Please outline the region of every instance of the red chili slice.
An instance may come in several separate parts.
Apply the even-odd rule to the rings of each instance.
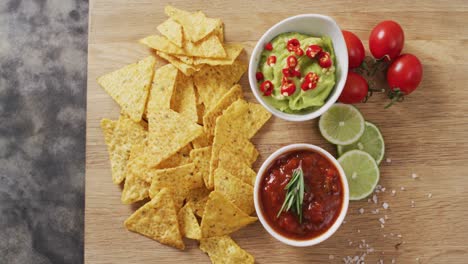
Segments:
[[[302,48],[298,47],[300,48],[298,48],[295,50],[295,54],[298,56],[302,56],[304,54],[304,50],[303,52]]]
[[[261,91],[263,92],[264,96],[270,96],[272,94],[273,88],[274,87],[271,81],[268,80],[261,83],[260,88]]]
[[[316,45],[310,45],[306,50],[306,56],[307,56],[312,59],[316,58],[317,54],[320,54],[318,53],[322,52],[322,48],[320,46]]]
[[[298,62],[296,57],[292,55],[287,57],[286,61],[288,68],[295,68],[297,66]]]
[[[271,51],[273,48],[272,44],[270,42],[266,44],[264,48],[265,48],[265,50]]]
[[[264,76],[262,72],[256,72],[256,80],[258,81],[262,81],[264,78]]]
[[[267,60],[267,64],[270,66],[274,65],[276,62],[276,56],[272,55],[268,57]]]
[[[283,76],[286,77],[299,77],[300,79],[301,75],[300,71],[295,69],[296,68],[285,68],[283,69],[282,70]]]
[[[323,68],[328,68],[332,66],[332,61],[329,53],[325,51],[321,51],[323,52],[319,53],[318,58],[319,65]]]
[[[305,77],[303,82],[301,85],[301,89],[305,91],[310,90],[316,88],[317,84],[319,80],[319,76],[315,73],[313,72],[309,72]]]
[[[296,87],[293,81],[286,78],[283,78],[281,89],[281,94],[284,96],[288,96],[292,95],[296,91]]]
[[[296,49],[300,48],[300,43],[297,39],[293,38],[289,40],[288,39],[287,46],[287,50],[291,52],[292,51],[296,51]]]

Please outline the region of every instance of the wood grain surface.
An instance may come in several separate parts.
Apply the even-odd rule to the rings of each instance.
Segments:
[[[342,28],[355,32],[362,39],[367,49],[367,39],[372,27],[381,20],[390,19],[398,21],[405,30],[405,52],[416,54],[422,60],[425,78],[419,88],[401,104],[384,111],[385,95],[374,95],[367,104],[358,105],[365,117],[380,127],[386,142],[386,157],[392,161],[381,164],[381,184],[387,191],[378,194],[378,203],[363,201],[351,202],[346,222],[332,238],[317,246],[306,248],[295,248],[284,245],[269,236],[259,222],[232,234],[239,245],[255,256],[257,263],[341,263],[344,257],[359,255],[366,251],[366,244],[375,251],[366,256],[366,263],[374,263],[378,261],[402,263],[468,263],[468,53],[468,2],[463,0],[447,1],[363,1],[273,1],[174,1],[169,2],[182,10],[203,10],[208,16],[221,18],[225,24],[226,41],[244,42],[247,52],[243,56],[247,60],[255,43],[267,29],[282,19],[301,13],[320,13],[333,17]],[[209,258],[199,250],[196,242],[187,240],[187,249],[182,252],[126,230],[122,223],[138,207],[122,205],[120,201],[121,188],[112,183],[108,155],[99,125],[101,118],[118,118],[119,108],[96,82],[97,77],[148,55],[148,50],[136,42],[139,38],[156,33],[156,26],[167,18],[163,11],[166,1],[95,0],[90,2],[86,174],[85,251],[85,263],[209,263]],[[335,148],[319,135],[316,120],[302,123],[294,123],[272,118],[253,139],[261,154],[255,165],[256,170],[265,158],[275,150],[287,144],[302,142],[316,144],[336,154]],[[247,98],[255,102],[245,74],[241,81]],[[386,215],[388,219],[382,229],[379,220]],[[391,206],[386,211],[381,207],[385,201]],[[411,176],[414,172],[420,177],[415,180]],[[391,190],[396,190],[396,196],[391,196]],[[379,214],[371,212],[379,207]],[[366,211],[362,214],[358,213],[360,208]]]

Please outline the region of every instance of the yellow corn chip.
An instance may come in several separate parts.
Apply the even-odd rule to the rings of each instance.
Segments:
[[[263,107],[259,104],[249,103],[244,100],[240,99],[230,105],[216,121],[216,129],[218,132],[224,131],[225,134],[236,135],[236,134],[244,137],[249,138],[253,137],[258,130],[266,123],[271,116],[271,114]]]
[[[225,151],[229,151],[233,155],[238,156],[248,164],[252,164],[258,156],[258,152],[253,144],[248,140],[244,138],[235,136],[236,137],[232,137],[231,135],[219,133],[215,136],[212,149],[212,153],[210,163],[210,172],[208,189],[213,189],[214,171],[218,168],[219,162],[219,157],[221,152]],[[216,129],[214,134],[216,135]]]
[[[114,130],[117,124],[117,121],[112,120],[108,119],[102,119],[101,122],[101,127],[103,131],[106,145],[110,145],[113,137]]]
[[[155,58],[150,56],[136,63],[128,65],[120,69],[100,77],[98,82],[103,88],[119,105],[124,113],[128,114],[133,121],[137,122],[141,121],[145,106],[148,97],[149,89],[154,72]]]
[[[201,230],[197,219],[194,214],[192,207],[190,203],[188,203],[179,211],[178,216],[179,223],[182,236],[184,236],[191,239],[200,240],[201,238]]]
[[[197,148],[201,148],[209,146],[211,146],[213,142],[213,137],[211,136],[209,136],[205,133],[203,133],[203,134],[194,140],[193,139],[192,144],[195,149]]]
[[[148,161],[152,166],[157,166],[162,161],[166,159],[184,147],[203,133],[202,127],[192,122],[173,110],[167,109],[169,110],[159,110],[155,112],[148,112],[149,123],[148,146],[147,150],[150,157]]]
[[[166,60],[171,64],[181,71],[184,75],[189,76],[190,76],[195,72],[199,70],[199,68],[191,65],[186,64],[181,61],[175,57],[166,53],[158,51],[157,50],[157,55]]]
[[[200,187],[202,188],[191,189],[189,193],[187,199],[187,203],[190,203],[194,211],[197,216],[202,217],[206,203],[207,202],[210,191],[204,187]]]
[[[219,157],[218,167],[223,169],[240,179],[242,181],[252,186],[255,184],[256,176],[255,171],[250,168],[248,163],[241,158],[233,154],[228,150],[219,152],[218,159]]]
[[[194,170],[196,177],[200,177],[204,180],[205,186],[209,186],[209,178],[210,160],[212,148],[211,146],[207,147],[194,149],[190,152],[190,157],[191,159],[195,165],[195,170]]]
[[[215,172],[214,181],[214,190],[219,192],[225,196],[229,200],[243,211],[249,215],[255,211],[253,200],[253,187],[250,185],[243,182],[238,178],[221,168],[217,168]]]
[[[172,56],[176,58],[182,62],[189,65],[193,65],[194,63],[194,58],[189,56],[182,55],[178,55],[174,54]],[[198,68],[197,69],[198,71]]]
[[[214,106],[218,101],[233,85],[237,83],[247,68],[247,66],[239,61],[235,61],[232,65],[210,66],[206,65],[194,74],[194,83],[198,91],[200,99],[208,110]]]
[[[171,192],[167,189],[162,189],[152,200],[141,207],[136,211],[125,221],[125,225],[128,230],[138,233],[158,241],[163,244],[169,245],[179,249],[183,249],[185,248],[179,228],[177,214]]]
[[[179,75],[176,82],[175,91],[173,97],[172,96],[171,109],[172,109],[188,119],[195,124],[198,120],[196,101],[195,91],[193,83],[193,79],[184,75]]]
[[[229,234],[247,225],[256,221],[257,217],[251,217],[236,206],[220,193],[216,191],[210,192],[210,194],[206,204],[201,223],[202,237],[207,238],[215,236],[220,236]]]
[[[170,17],[182,25],[184,32],[185,36],[191,41],[196,42],[202,39],[214,31],[219,24],[219,20],[217,19],[207,18],[203,13],[199,11],[194,13],[190,13],[186,11],[181,10],[171,6],[165,6],[165,13]]]
[[[216,123],[216,119],[221,116],[224,110],[228,108],[231,104],[239,99],[243,99],[243,94],[242,87],[238,84],[236,84],[225,94],[221,98],[214,107],[213,107],[205,114],[203,118],[204,130],[207,135],[214,135],[214,131]]]
[[[114,128],[112,138],[107,144],[111,163],[112,175],[112,179],[115,184],[120,184],[125,178],[125,171],[127,162],[129,158],[129,155],[132,145],[144,141],[147,135],[147,132],[143,122],[135,122],[125,115],[121,115]],[[104,120],[102,126],[107,126],[105,129],[108,130],[108,122]],[[109,132],[105,132],[107,135]]]
[[[155,167],[155,168],[159,169],[170,168],[179,166],[190,163],[190,152],[193,148],[188,144],[180,150],[168,158],[164,160]]]
[[[218,237],[205,238],[200,241],[200,249],[204,252],[208,254],[213,264],[236,264],[240,263],[245,264],[254,264],[255,261],[253,256],[241,248],[228,236],[220,236]]]
[[[129,159],[126,166],[125,175],[126,175],[124,187],[122,193],[121,199],[122,203],[126,204],[130,204],[144,199],[149,196],[148,191],[151,184],[151,179],[148,175],[148,171],[152,169],[148,167],[146,160],[146,156],[144,154],[146,143],[142,142],[132,146]]]
[[[219,19],[218,18],[218,23],[214,31],[214,33],[223,44],[224,42],[224,23]]]
[[[203,186],[203,179],[200,177],[194,174],[194,169],[195,167],[193,163],[189,163],[178,167],[151,171],[149,173],[150,177],[152,180],[149,192],[150,197],[154,197],[162,188],[171,188],[175,194],[174,199],[176,205],[179,209],[184,200],[188,195],[190,190],[193,189],[198,188]]]
[[[139,40],[140,43],[145,45],[153,49],[169,54],[174,54],[185,55],[185,51],[167,39],[166,37],[158,35],[151,35]]]
[[[193,56],[209,58],[226,58],[227,56],[226,52],[221,41],[220,41],[216,35],[212,34],[200,41],[195,43],[190,41],[184,41],[184,48],[186,55]]]
[[[208,58],[198,57],[194,58],[193,63],[196,65],[202,64],[215,65],[230,65],[234,63],[234,62],[241,53],[243,49],[243,45],[242,44],[232,43],[226,43],[228,44],[224,45],[224,49],[226,53],[226,58]]]
[[[154,76],[148,102],[147,104],[146,113],[148,116],[148,112],[153,112],[158,111],[161,109],[169,109],[174,91],[176,80],[178,75],[178,71],[172,64],[167,64],[156,70]]]
[[[169,18],[164,22],[157,27],[157,30],[169,40],[173,43],[179,47],[182,47],[183,34],[182,31],[182,26],[173,20],[173,19]]]

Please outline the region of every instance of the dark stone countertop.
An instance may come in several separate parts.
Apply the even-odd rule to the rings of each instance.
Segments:
[[[0,2],[0,263],[83,263],[84,190],[87,48],[88,0],[4,0]]]

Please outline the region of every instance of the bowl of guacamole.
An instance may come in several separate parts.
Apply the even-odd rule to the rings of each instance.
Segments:
[[[346,45],[340,29],[334,20],[327,16],[311,14],[307,14],[288,18],[275,25],[266,32],[258,42],[251,55],[249,67],[249,80],[252,91],[259,102],[275,116],[292,121],[303,121],[313,119],[319,116],[335,103],[343,89],[346,79],[348,67],[348,58]]]

